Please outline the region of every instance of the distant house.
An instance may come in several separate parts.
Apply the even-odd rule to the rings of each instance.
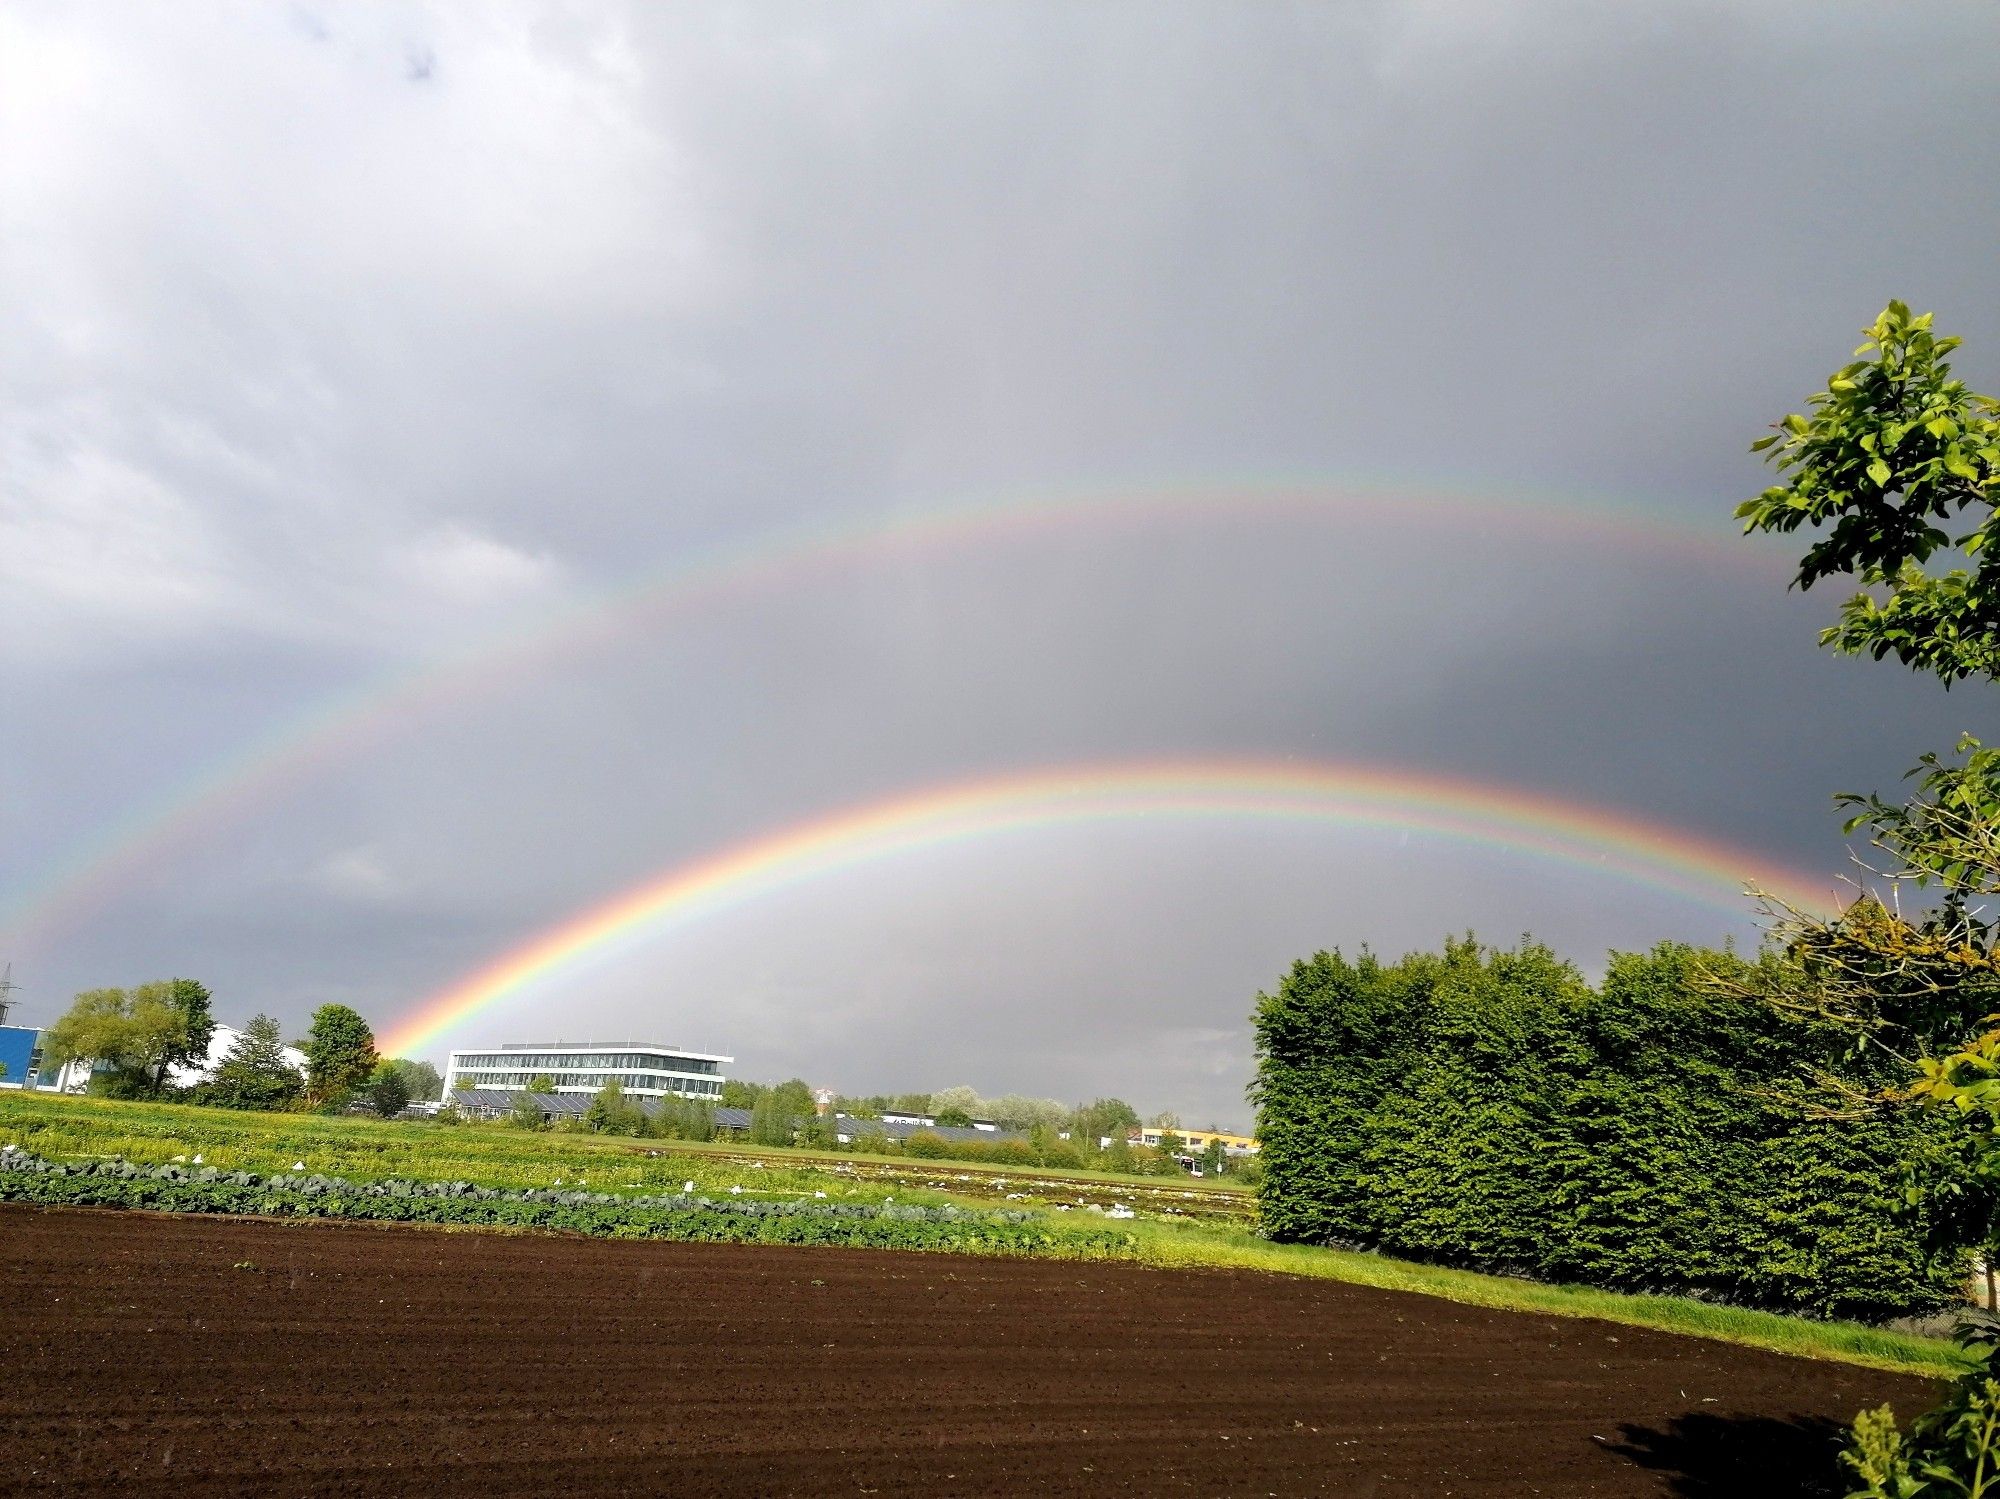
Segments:
[[[1255,1137],[1221,1131],[1148,1126],[1131,1131],[1128,1137],[1128,1143],[1155,1148],[1169,1135],[1179,1137],[1185,1154],[1198,1154],[1206,1150],[1210,1142],[1220,1142],[1225,1155],[1232,1157],[1252,1155],[1259,1152],[1261,1148]]]

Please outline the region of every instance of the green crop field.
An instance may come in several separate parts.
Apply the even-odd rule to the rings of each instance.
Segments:
[[[972,1203],[1046,1218],[1045,1231],[1005,1235],[1006,1252],[1082,1258],[1119,1257],[1164,1269],[1205,1268],[1302,1275],[1429,1295],[1504,1310],[1587,1317],[1817,1357],[1934,1375],[1956,1373],[1963,1363],[1950,1343],[1852,1324],[1823,1322],[1672,1297],[1639,1296],[1544,1284],[1325,1248],[1271,1244],[1243,1222],[1196,1218],[1183,1205],[1209,1197],[1241,1213],[1241,1193],[1182,1193],[1175,1183],[977,1168],[958,1162],[931,1162],[525,1131],[510,1128],[250,1112],[0,1092],[0,1140],[55,1163],[121,1160],[145,1167],[179,1164],[266,1175],[302,1171],[357,1181],[459,1182],[506,1191],[576,1190],[649,1197],[691,1186],[696,1195],[752,1201],[932,1207]],[[502,1214],[496,1209],[423,1220],[668,1236],[652,1221],[620,1224],[616,1205],[575,1218]],[[913,1248],[997,1250],[1004,1241],[986,1229],[959,1234],[927,1230],[902,1242]],[[1105,1219],[1075,1205],[1114,1199],[1140,1213],[1107,1239]],[[24,1200],[116,1202],[50,1186]],[[173,1190],[130,1198],[137,1205],[180,1205]],[[284,1192],[287,1215],[313,1210]],[[996,1204],[996,1184],[1017,1187]],[[879,1242],[849,1237],[818,1242]],[[760,1228],[764,1242],[780,1231]]]

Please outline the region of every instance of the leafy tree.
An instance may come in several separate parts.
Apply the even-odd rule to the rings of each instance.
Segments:
[[[391,1062],[379,1063],[364,1089],[370,1105],[382,1118],[391,1118],[401,1113],[411,1101],[406,1075]]]
[[[749,1138],[752,1143],[767,1145],[788,1145],[792,1143],[792,1126],[790,1117],[781,1110],[772,1090],[766,1090],[752,1105]]]
[[[329,1003],[314,1011],[306,1039],[299,1044],[307,1063],[306,1100],[317,1107],[332,1103],[366,1083],[379,1063],[372,1031],[361,1015],[346,1005]]]
[[[608,1080],[594,1096],[584,1115],[584,1123],[587,1128],[600,1133],[632,1133],[636,1117],[643,1120],[643,1113],[627,1099],[620,1081],[614,1077]]]
[[[1856,351],[1857,361],[1839,369],[1809,402],[1809,415],[1790,414],[1755,445],[1786,478],[1737,508],[1746,530],[1788,534],[1805,526],[1828,531],[1805,552],[1794,582],[1803,590],[1828,577],[1849,576],[1884,596],[1863,592],[1850,599],[1821,641],[1843,652],[1888,657],[1951,682],[1971,676],[2000,678],[2000,565],[1993,546],[2000,534],[2000,402],[1967,389],[1944,358],[1960,341],[1931,333],[1932,315],[1912,316],[1906,304],[1891,300]],[[1925,570],[1934,557],[1954,554],[1966,564],[1935,573]]]
[[[1099,1148],[1098,1141],[1108,1138],[1125,1138],[1141,1124],[1140,1116],[1131,1105],[1118,1098],[1101,1098],[1078,1108],[1069,1122],[1072,1135],[1092,1150]]]
[[[970,1117],[988,1117],[989,1111],[985,1101],[971,1086],[959,1085],[934,1092],[930,1097],[927,1111],[938,1117],[949,1111],[958,1111]]]
[[[777,1107],[787,1118],[795,1122],[801,1122],[817,1113],[817,1101],[810,1085],[797,1077],[776,1086],[772,1091],[772,1096]]]
[[[432,1063],[422,1060],[399,1058],[384,1061],[378,1069],[378,1076],[382,1069],[393,1070],[401,1079],[409,1101],[431,1102],[442,1098],[442,1077]]]
[[[215,1027],[210,1006],[211,992],[197,980],[179,978],[168,981],[166,1001],[180,1019],[179,1036],[165,1047],[155,1072],[153,1090],[157,1093],[165,1088],[167,1071],[174,1067],[206,1062]]]
[[[526,1085],[526,1091],[535,1094],[553,1094],[556,1090],[556,1083],[552,1075],[545,1073],[541,1073],[530,1078]]]
[[[1059,1126],[1067,1120],[1069,1110],[1057,1100],[1029,1097],[1017,1094],[1008,1094],[989,1101],[986,1115],[1004,1129],[1027,1132],[1039,1124]]]
[[[253,1017],[219,1063],[214,1079],[197,1090],[198,1101],[224,1107],[273,1110],[288,1108],[300,1097],[304,1082],[298,1070],[285,1058],[282,1028],[273,1017],[261,1013]]]
[[[768,1090],[764,1085],[735,1079],[726,1079],[723,1083],[719,1101],[722,1107],[753,1109]]]
[[[1225,1169],[1225,1149],[1221,1140],[1211,1137],[1200,1153],[1199,1164],[1206,1175],[1220,1175]]]
[[[157,1093],[169,1057],[186,1050],[188,1043],[188,1012],[177,1003],[172,981],[145,983],[131,990],[105,988],[78,993],[69,1010],[44,1034],[43,1053],[50,1066],[85,1060],[101,1063],[108,1071],[93,1087],[120,1096],[149,1096]]]
[[[955,1106],[941,1109],[934,1117],[937,1126],[967,1128],[972,1127],[972,1117],[965,1109]]]
[[[540,1130],[547,1124],[547,1118],[536,1095],[524,1090],[515,1094],[510,1101],[509,1123],[520,1128]]]

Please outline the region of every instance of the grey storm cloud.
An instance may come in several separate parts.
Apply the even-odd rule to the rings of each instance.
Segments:
[[[1814,649],[1835,597],[1786,593],[1782,545],[1734,540],[1729,506],[1764,482],[1746,443],[1816,384],[1890,295],[1936,310],[1982,389],[2000,377],[1990,265],[2000,203],[1965,167],[1962,146],[2000,123],[1988,76],[2000,19],[1984,4],[1466,4],[1345,5],[8,7],[0,22],[0,888],[22,905],[206,784],[225,788],[201,820],[53,927],[3,938],[37,1020],[83,986],[198,971],[231,1021],[342,998],[383,1022],[534,932],[678,862],[846,805],[1019,767],[1222,756],[1365,763],[1579,798],[1834,874],[1844,858],[1827,795],[1892,782],[1917,753],[1986,724],[1989,700]],[[959,1082],[1243,1120],[1250,997],[1311,947],[1537,932],[1589,967],[1611,945],[1755,935],[1749,916],[1434,837],[1220,824],[1057,829],[948,846],[786,888],[608,955],[492,1011],[465,1042],[585,1026],[734,1051],[750,1076],[801,1074],[855,1091]],[[793,529],[1027,495],[1210,494],[1176,522],[1059,520],[998,542],[879,549],[435,699],[261,790],[227,791],[270,735],[674,563]],[[1306,520],[1229,504],[1256,481],[1377,496]],[[1551,518],[1642,517],[1623,543]]]

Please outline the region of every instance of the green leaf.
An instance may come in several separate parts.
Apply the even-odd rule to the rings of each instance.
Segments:
[[[1892,471],[1886,462],[1878,458],[1869,464],[1867,471],[1878,487],[1884,488],[1888,486]]]

